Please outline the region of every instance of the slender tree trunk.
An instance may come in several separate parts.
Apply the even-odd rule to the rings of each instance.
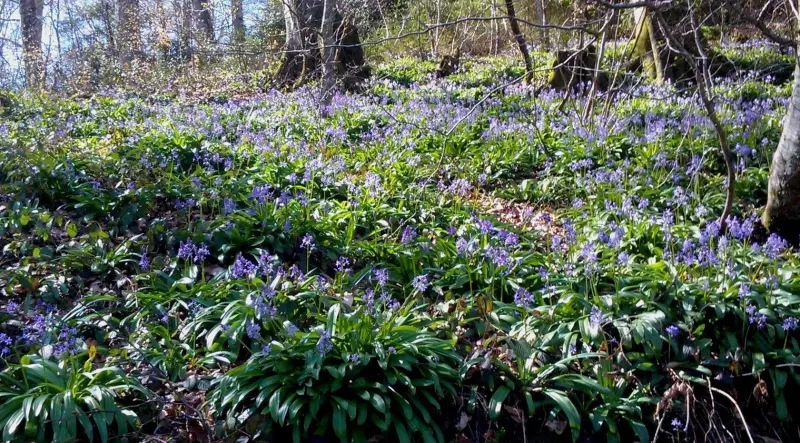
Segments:
[[[211,9],[210,0],[192,0],[192,4],[195,15],[196,27],[199,31],[203,44],[213,43],[215,39],[214,32],[214,24]]]
[[[537,24],[542,25],[546,23],[545,11],[545,7],[544,0],[533,0],[536,19]],[[542,27],[539,31],[539,41],[540,47],[546,47],[548,44],[548,30]]]
[[[784,121],[782,135],[777,148],[773,156],[768,185],[768,199],[762,219],[763,224],[769,231],[777,233],[790,242],[797,244],[800,233],[800,59],[797,60],[795,69],[792,94]]]
[[[242,45],[245,40],[245,26],[244,21],[243,0],[231,0],[231,9],[233,33],[233,42],[238,45]]]
[[[519,26],[516,16],[513,0],[505,0],[505,3],[507,11],[509,24],[520,51],[523,57],[526,69],[525,80],[526,83],[531,83],[533,74],[532,61],[528,50],[526,41],[524,36],[521,32]]]
[[[327,113],[326,109],[331,103],[336,85],[336,41],[334,29],[335,0],[324,0],[321,26],[322,44],[323,48],[322,79],[322,89],[321,108],[323,113]]]
[[[141,38],[139,11],[139,0],[118,0],[118,18],[119,36],[118,40],[120,61],[124,68],[133,60],[138,56],[140,50]]]

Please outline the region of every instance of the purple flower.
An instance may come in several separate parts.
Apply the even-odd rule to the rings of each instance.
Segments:
[[[5,333],[0,333],[0,356],[4,356],[9,354],[10,352],[13,341],[10,336]]]
[[[229,214],[235,211],[236,209],[236,204],[233,200],[229,198],[225,198],[223,201],[223,206],[222,210],[223,214]]]
[[[340,256],[335,263],[334,268],[338,273],[351,273],[350,264],[350,260],[344,256]]]
[[[288,323],[285,327],[286,334],[289,336],[293,336],[300,330],[292,323]]]
[[[390,346],[387,348],[387,352],[390,354],[396,354],[397,352],[394,346]]]
[[[742,283],[739,288],[738,294],[739,298],[744,298],[750,295],[752,291],[751,290],[749,286],[749,285]]]
[[[333,349],[332,339],[331,334],[327,331],[324,330],[319,333],[319,338],[316,347],[318,352],[323,356],[329,352]]]
[[[486,234],[490,232],[494,229],[494,226],[492,222],[488,220],[484,219],[478,219],[478,226],[479,230],[482,234]]]
[[[417,234],[417,232],[414,228],[410,226],[406,226],[402,231],[400,240],[402,244],[407,244],[414,240]]]
[[[301,248],[307,249],[309,252],[315,249],[315,240],[313,236],[309,233],[306,233],[302,239],[301,242]]]
[[[205,244],[202,243],[194,249],[194,262],[199,263],[203,262],[210,254],[210,252]]]
[[[373,270],[373,274],[375,278],[378,283],[378,285],[382,287],[386,285],[389,279],[389,273],[388,269],[377,269],[377,268]]]
[[[195,247],[191,240],[189,240],[180,243],[177,256],[179,258],[187,259],[191,259],[194,255]]]
[[[355,354],[351,354],[349,360],[350,362],[358,364],[360,361],[360,355],[357,353],[353,353]]]
[[[762,249],[764,254],[770,259],[774,259],[781,253],[789,247],[788,242],[775,233],[774,233],[769,236],[767,240],[764,244]]]
[[[596,306],[592,306],[589,318],[589,322],[591,326],[595,327],[599,327],[602,323],[604,318],[602,311],[598,308]]]
[[[147,256],[146,251],[142,251],[141,257],[139,261],[139,265],[142,271],[146,271],[149,270],[150,266],[150,261],[148,257]]]
[[[415,277],[412,282],[412,287],[419,292],[422,293],[426,290],[429,285],[428,278],[427,274],[422,274]]]
[[[246,329],[247,336],[251,339],[255,341],[261,339],[261,333],[260,335],[261,328],[259,324],[254,321],[252,321],[247,324]]]
[[[18,310],[20,305],[17,303],[13,301],[8,301],[7,305],[6,306],[6,312],[10,314],[15,314],[17,310]]]
[[[680,330],[677,326],[673,325],[669,325],[665,330],[665,331],[668,335],[672,337],[676,337],[680,334]]]
[[[677,418],[673,418],[671,422],[671,426],[672,426],[674,432],[677,432],[681,430],[683,426],[683,424],[681,420]]]
[[[252,262],[240,254],[237,257],[234,263],[232,270],[232,276],[236,279],[251,276],[255,274],[257,270],[257,266]]]
[[[514,303],[522,307],[529,307],[533,302],[533,295],[528,291],[521,287],[516,290],[514,298]]]
[[[783,320],[782,327],[784,331],[793,331],[797,329],[798,327],[798,319],[794,317],[790,317]]]
[[[451,236],[456,234],[457,232],[457,228],[454,226],[450,226],[446,229],[446,233]]]

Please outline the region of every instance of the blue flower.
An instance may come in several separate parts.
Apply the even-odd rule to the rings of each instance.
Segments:
[[[180,243],[177,256],[179,258],[187,259],[191,259],[194,255],[195,247],[191,240],[189,240]]]
[[[589,322],[591,326],[595,327],[599,327],[602,323],[604,318],[602,311],[598,308],[596,306],[592,306],[589,318]]]
[[[231,272],[234,279],[249,277],[255,274],[257,270],[257,266],[252,262],[240,254],[237,257],[235,261]]]
[[[783,322],[782,327],[784,331],[793,331],[797,329],[798,327],[798,319],[794,317],[790,317],[783,320]]]
[[[673,431],[677,432],[681,430],[683,426],[683,424],[681,420],[677,418],[673,418],[671,422],[671,425],[673,429]]]
[[[389,273],[388,269],[377,269],[377,268],[373,270],[373,274],[376,280],[381,287],[386,285],[389,279]]]
[[[145,271],[149,270],[150,266],[150,261],[145,251],[143,251],[141,255],[141,257],[139,261],[139,265],[142,271]]]
[[[312,251],[315,247],[315,240],[313,236],[309,233],[306,233],[302,239],[301,242],[301,248],[307,249],[308,252]]]
[[[673,325],[669,325],[665,330],[665,331],[669,336],[676,337],[680,334],[680,330],[677,326]]]
[[[208,247],[203,243],[202,243],[194,249],[194,262],[199,263],[203,262],[210,254]]]
[[[254,321],[252,321],[247,324],[246,328],[246,332],[248,337],[253,340],[259,340],[261,337],[260,333],[261,329],[260,325]]]
[[[407,244],[414,240],[414,239],[417,235],[417,231],[412,227],[410,226],[406,226],[402,231],[400,240],[402,244]]]
[[[429,285],[428,278],[427,274],[422,274],[415,277],[412,282],[412,287],[419,292],[422,293],[426,290]]]
[[[318,341],[316,347],[318,352],[323,355],[323,356],[329,352],[333,349],[332,339],[331,334],[327,331],[324,330],[320,332]]]
[[[514,303],[522,307],[529,307],[533,302],[533,295],[528,291],[521,287],[516,290],[514,298]]]

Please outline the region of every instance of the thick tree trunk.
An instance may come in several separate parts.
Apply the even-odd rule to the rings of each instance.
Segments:
[[[283,0],[285,31],[284,59],[277,75],[277,83],[284,86],[293,86],[305,80],[310,74],[308,68],[316,68],[318,58],[311,49],[316,45],[316,33],[306,22],[305,17],[310,5],[311,0]]]
[[[233,42],[238,45],[242,45],[245,41],[245,26],[244,21],[243,0],[231,0],[231,15],[233,31]]]
[[[41,48],[42,32],[43,4],[43,0],[20,0],[20,14],[23,52],[23,62],[25,73],[26,86],[30,88],[37,89],[43,87],[44,83],[44,65]]]
[[[201,40],[198,42],[204,44],[213,43],[215,39],[214,32],[214,25],[211,10],[210,0],[192,0],[193,8],[195,15],[196,27],[200,34]]]
[[[334,27],[335,0],[324,0],[321,26],[323,59],[322,68],[322,90],[321,107],[325,113],[327,107],[330,105],[336,85],[336,62],[335,58],[337,39],[335,38]]]
[[[646,7],[641,7],[633,10],[635,24],[633,49],[635,58],[638,58],[641,62],[643,70],[649,78],[658,82],[663,82],[663,70],[660,61],[660,57],[658,49],[658,41],[655,35],[653,26],[652,19]]]
[[[120,58],[123,68],[138,56],[141,46],[139,10],[139,0],[118,0],[118,18],[119,34],[118,43],[120,48],[119,53]]]
[[[531,58],[528,50],[526,41],[524,36],[521,32],[519,26],[516,16],[513,0],[505,0],[505,3],[507,11],[509,24],[520,51],[523,57],[526,69],[525,80],[526,83],[530,83],[532,80],[533,71]]]
[[[285,56],[276,77],[276,83],[285,87],[298,86],[313,77],[319,76],[326,53],[322,55],[317,40],[318,35],[322,33],[324,10],[328,0],[286,0],[284,4],[284,12],[286,35],[284,50]],[[356,88],[361,81],[370,76],[370,70],[365,65],[365,58],[356,27],[342,19],[342,15],[332,10],[332,45],[326,43],[323,47],[333,47],[334,71],[343,75],[345,87]],[[329,39],[323,35],[323,40]]]
[[[790,242],[797,244],[800,236],[800,58],[795,66],[793,89],[784,122],[781,138],[772,160],[768,188],[768,201],[762,219],[763,224],[769,231],[777,233]]]

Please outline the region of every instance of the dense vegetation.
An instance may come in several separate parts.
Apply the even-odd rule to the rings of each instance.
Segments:
[[[777,142],[790,88],[742,70],[713,87],[718,111],[736,155],[736,213],[723,225],[716,221],[725,199],[725,170],[714,132],[693,91],[646,84],[613,96],[600,95],[591,115],[584,117],[585,97],[520,85],[500,86],[524,72],[516,60],[503,57],[468,61],[457,75],[434,81],[434,65],[407,59],[376,68],[376,78],[361,94],[338,94],[322,118],[311,87],[235,100],[185,101],[179,98],[108,95],[76,100],[31,93],[10,93],[0,121],[0,282],[3,288],[0,334],[0,424],[4,440],[105,441],[114,439],[300,441],[316,435],[335,440],[459,441],[576,440],[602,434],[608,441],[726,439],[746,440],[747,435],[798,435],[790,406],[799,389],[800,260],[787,241],[760,228],[756,210],[764,205],[770,156]],[[754,70],[784,57],[767,44],[725,48]]]

